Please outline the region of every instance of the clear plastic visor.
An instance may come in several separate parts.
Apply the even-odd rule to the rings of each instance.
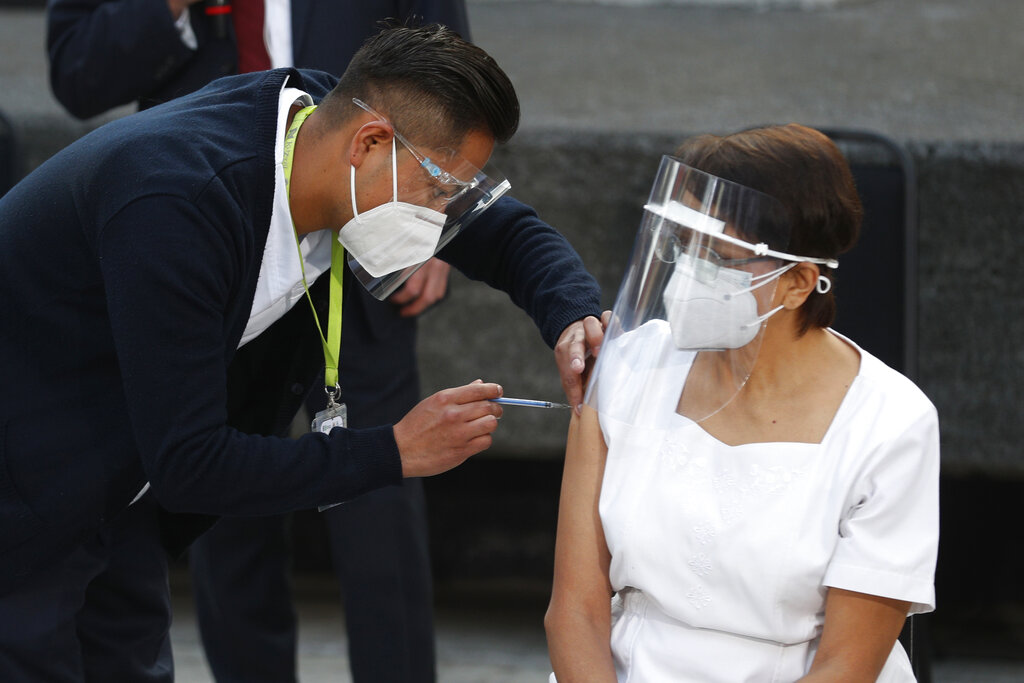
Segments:
[[[395,176],[395,197],[398,201],[423,207],[444,214],[445,220],[433,252],[435,254],[485,210],[510,189],[510,184],[501,172],[488,163],[484,169],[479,169],[456,151],[448,148],[430,149],[417,147],[391,125],[396,139]],[[396,271],[378,276],[372,275],[350,254],[347,260],[352,271],[363,286],[378,299],[384,300],[400,287],[427,259]],[[389,124],[388,119],[358,99],[352,99],[356,105]]]
[[[668,427],[681,421],[701,422],[716,413],[736,396],[753,372],[778,279],[791,264],[781,256],[788,245],[789,224],[782,206],[769,196],[691,168],[670,157],[664,157],[655,180],[595,368],[590,378],[585,401],[600,412],[603,425],[609,421],[652,427]]]
[[[458,197],[446,202],[441,213],[445,214],[445,221],[433,253],[434,255],[450,242],[453,238],[510,189],[510,183],[504,178],[481,173],[476,176],[474,186],[460,193]],[[349,253],[348,263],[351,270],[361,284],[377,299],[384,300],[393,293],[417,270],[429,259],[404,268],[379,276],[373,276]]]

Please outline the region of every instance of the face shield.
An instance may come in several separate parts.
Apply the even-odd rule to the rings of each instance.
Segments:
[[[392,161],[395,169],[395,157],[403,148],[415,159],[417,166],[413,173],[406,173],[399,177],[397,170],[393,171],[394,194],[392,202],[416,213],[415,207],[422,207],[429,216],[423,222],[430,222],[440,229],[429,234],[429,244],[424,244],[422,236],[410,236],[403,232],[390,241],[383,240],[378,248],[409,252],[414,262],[404,258],[405,265],[384,273],[367,259],[365,264],[350,250],[348,257],[349,267],[363,286],[378,299],[385,299],[402,285],[404,281],[509,189],[511,184],[489,164],[486,172],[476,167],[454,150],[448,149],[431,150],[430,156],[420,150],[392,126],[397,143]],[[383,121],[388,119],[355,97],[353,103]],[[409,245],[402,243],[406,239],[418,240],[417,244]]]
[[[607,420],[654,426],[678,420],[679,416],[698,423],[717,413],[739,393],[754,370],[767,319],[779,309],[771,305],[779,277],[802,260],[837,266],[836,262],[794,256],[785,252],[789,241],[789,222],[784,207],[775,198],[689,167],[666,155],[658,171],[598,359],[589,381],[585,400]]]

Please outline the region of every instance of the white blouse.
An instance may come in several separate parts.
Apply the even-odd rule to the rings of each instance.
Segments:
[[[827,586],[912,602],[910,614],[934,609],[933,578],[937,551],[939,443],[937,414],[932,404],[914,384],[860,348],[861,368],[821,443],[759,443],[730,447],[674,411],[688,367],[681,365],[647,385],[642,396],[622,396],[603,383],[605,400],[642,402],[643,425],[622,424],[598,406],[608,451],[599,508],[611,558],[610,581],[616,592],[612,644],[620,681],[793,681],[808,671],[822,630]],[[880,680],[913,681],[906,655],[898,643]],[[633,333],[661,335],[671,345],[667,325],[658,320]],[[629,362],[612,343],[601,350],[608,362]]]

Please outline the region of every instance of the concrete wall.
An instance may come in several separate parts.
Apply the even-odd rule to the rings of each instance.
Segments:
[[[1021,414],[1024,389],[1024,280],[1020,275],[1024,243],[1024,144],[911,144],[920,174],[920,249],[919,384],[939,408],[944,466],[948,473],[968,470],[1021,475],[1024,471],[1024,421]]]
[[[1024,475],[1024,422],[1019,418],[1024,380],[1024,289],[1019,266],[1024,248],[1024,145],[907,142],[919,176],[918,384],[939,408],[945,469]],[[566,234],[602,287],[605,307],[612,305],[640,219],[640,213],[661,154],[671,150],[679,140],[659,135],[606,135],[527,131],[516,138],[495,160],[513,180],[514,194],[535,207],[543,218]],[[527,319],[503,296],[458,276],[453,282],[449,301],[423,318],[420,342],[424,386],[428,391],[479,377],[502,383],[508,395],[559,399],[561,392],[551,354]],[[555,457],[561,455],[568,416],[550,411],[508,409],[492,451],[506,456]]]

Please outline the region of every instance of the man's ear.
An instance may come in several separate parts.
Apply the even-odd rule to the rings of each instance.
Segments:
[[[358,168],[370,155],[380,151],[385,151],[390,154],[392,140],[394,136],[394,129],[388,122],[375,120],[362,125],[356,132],[350,144],[349,155],[349,163],[353,166]]]
[[[784,274],[778,287],[782,290],[781,304],[791,310],[798,309],[806,301],[817,285],[820,272],[816,264],[805,262],[801,262]]]

